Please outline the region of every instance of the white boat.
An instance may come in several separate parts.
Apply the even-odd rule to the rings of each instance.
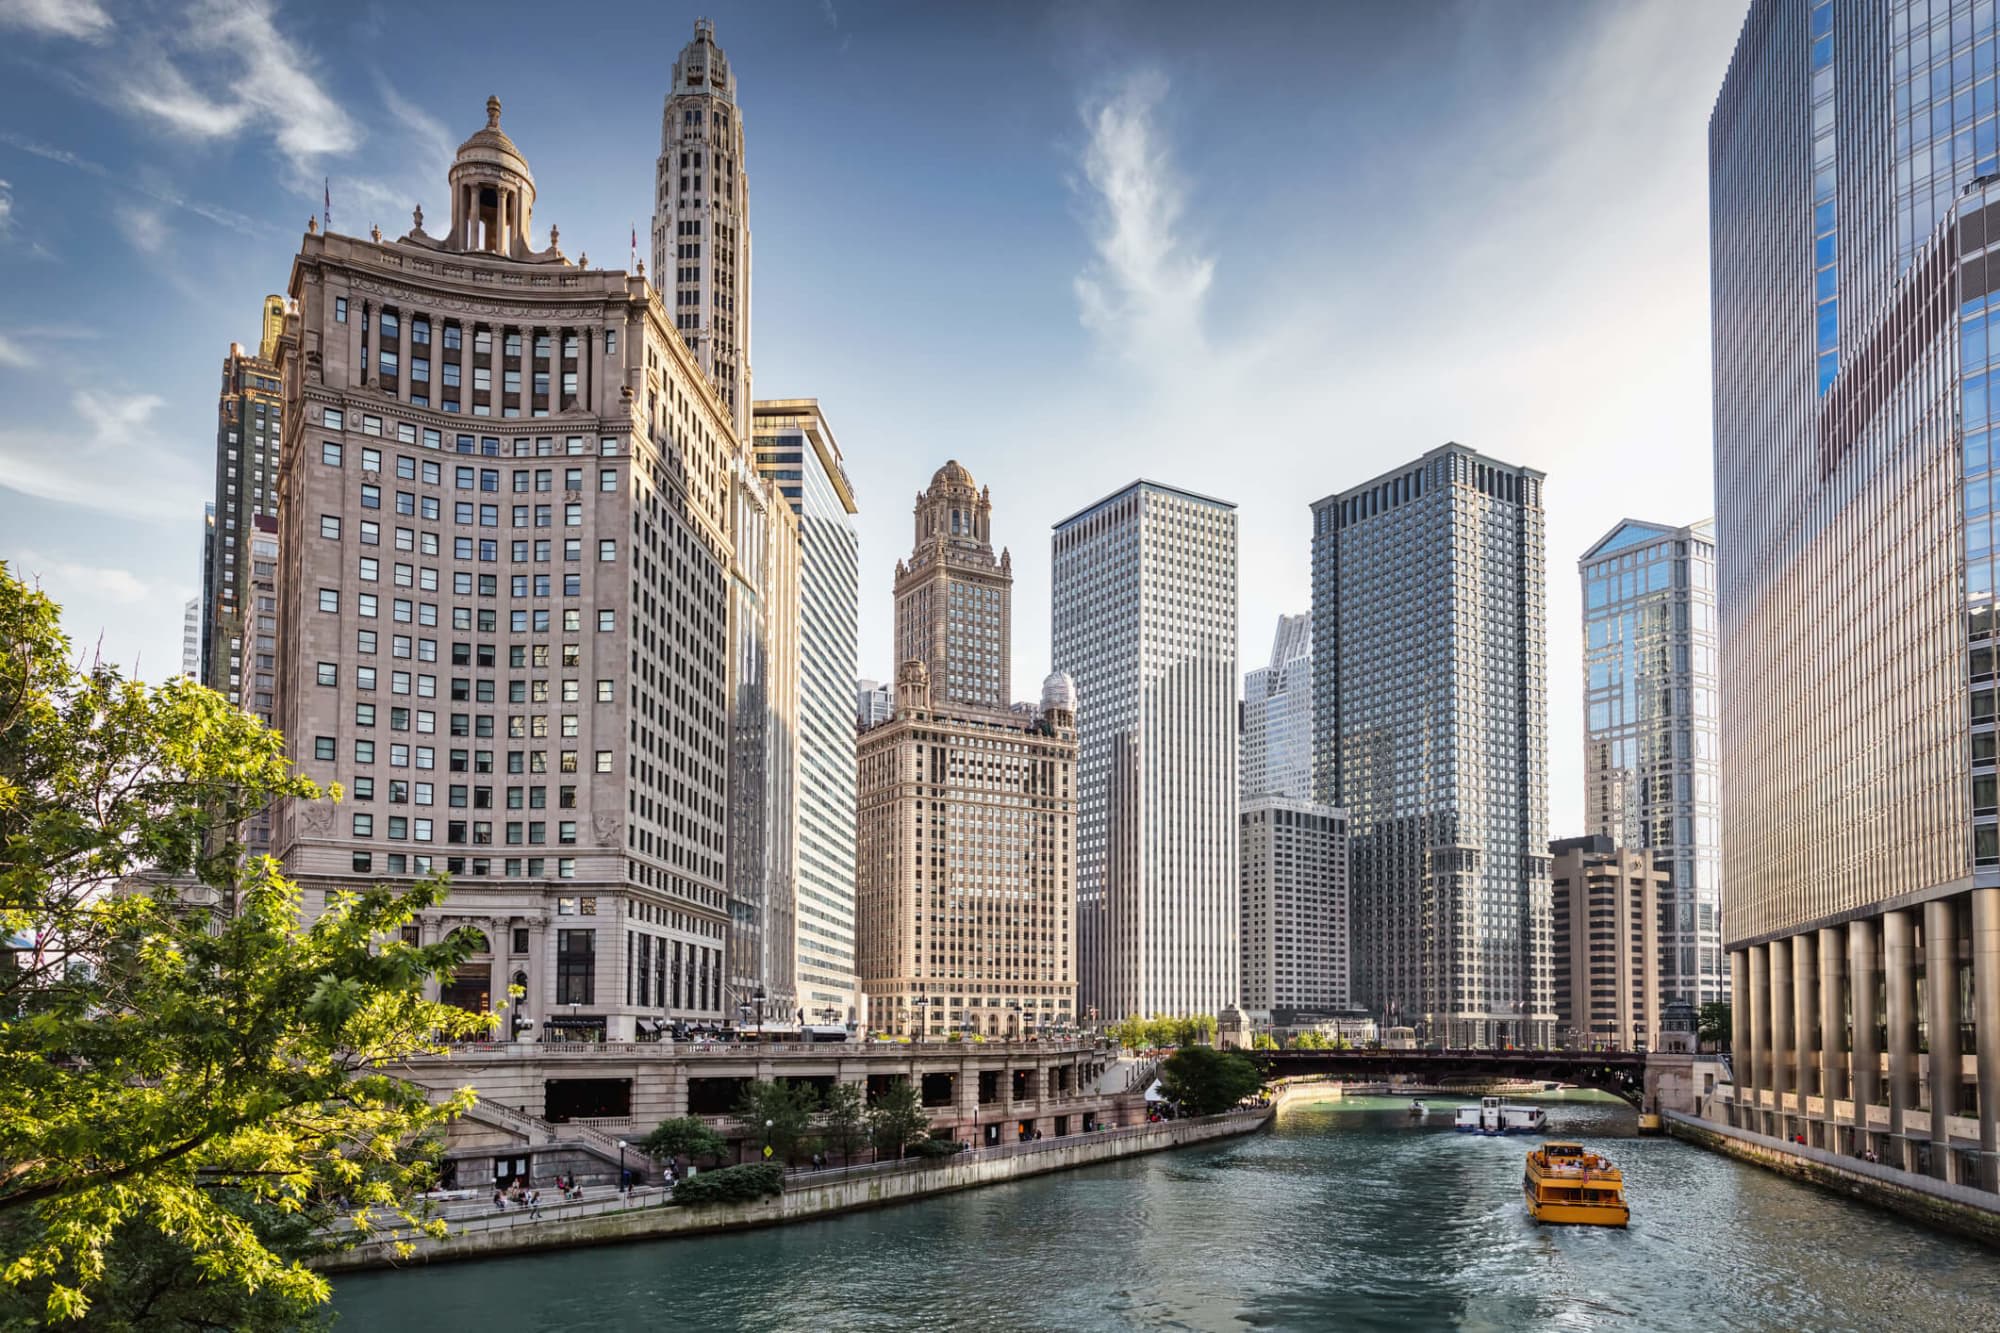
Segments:
[[[1427,1108],[1421,1100],[1413,1099],[1410,1105],[1408,1114],[1412,1118],[1421,1118],[1427,1114]]]
[[[1545,1125],[1546,1113],[1539,1107],[1503,1103],[1499,1097],[1483,1097],[1478,1107],[1460,1107],[1455,1116],[1455,1130],[1464,1133],[1475,1133],[1490,1136],[1507,1134],[1540,1132]]]

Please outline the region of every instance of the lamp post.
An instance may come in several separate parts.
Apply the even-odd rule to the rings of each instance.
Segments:
[[[927,1013],[930,1000],[927,995],[919,995],[912,1001],[916,1014],[915,1030],[912,1036],[912,1041],[921,1041],[926,1034]]]
[[[771,1132],[774,1126],[774,1120],[768,1118],[763,1125],[766,1131],[763,1155],[767,1162],[771,1159],[773,1152],[771,1141]]]
[[[621,1194],[627,1194],[629,1186],[629,1176],[627,1172],[625,1154],[627,1146],[626,1139],[618,1139],[620,1174],[619,1187]]]
[[[764,1007],[767,996],[765,990],[760,984],[753,992],[753,1001],[755,1005],[757,1027],[761,1037],[764,1024]]]

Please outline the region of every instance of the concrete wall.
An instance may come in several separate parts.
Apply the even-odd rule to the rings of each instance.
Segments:
[[[482,1227],[483,1218],[461,1226],[443,1240],[416,1239],[409,1257],[392,1256],[390,1237],[317,1261],[320,1271],[337,1272],[435,1262],[758,1227],[892,1204],[1252,1132],[1268,1123],[1270,1111],[1257,1110],[1195,1120],[1134,1127],[1022,1146],[1019,1150],[966,1154],[942,1163],[888,1171],[839,1174],[821,1184],[789,1179],[784,1195],[750,1204],[641,1207],[577,1217],[551,1216],[534,1223],[514,1213],[506,1224]]]

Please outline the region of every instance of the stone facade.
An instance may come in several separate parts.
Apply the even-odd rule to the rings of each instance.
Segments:
[[[1350,1007],[1348,964],[1349,932],[1347,819],[1344,811],[1302,800],[1264,797],[1247,801],[1241,812],[1241,969],[1243,1006],[1283,1026],[1299,1016],[1341,1014]]]
[[[991,541],[991,499],[963,466],[952,459],[936,472],[927,491],[916,497],[912,555],[897,564],[895,587],[895,649],[898,661],[921,661],[927,668],[931,693],[936,702],[1007,708],[1011,689],[1011,555],[1004,547],[996,558]]]
[[[1562,1045],[1635,1050],[1652,1043],[1660,1025],[1660,906],[1671,890],[1670,862],[1656,862],[1651,853],[1619,848],[1608,836],[1594,835],[1551,843],[1552,939],[1557,1036]]]

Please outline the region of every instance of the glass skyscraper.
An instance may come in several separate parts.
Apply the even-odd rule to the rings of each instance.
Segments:
[[[1658,979],[1661,990],[1649,1003],[1678,999],[1697,1004],[1728,998],[1727,971],[1721,948],[1720,863],[1717,775],[1717,674],[1714,525],[1711,520],[1677,528],[1627,519],[1590,548],[1578,562],[1583,594],[1586,792],[1586,826],[1627,851],[1645,851],[1670,868],[1671,882],[1660,892]]]
[[[1080,1005],[1108,1019],[1135,1013],[1210,1014],[1239,1001],[1239,857],[1237,743],[1237,522],[1234,504],[1142,479],[1056,524],[1053,539],[1052,617],[1054,669],[1071,675],[1082,701],[1079,716],[1077,864]]]
[[[856,749],[853,695],[857,657],[858,549],[855,500],[838,445],[815,399],[757,401],[753,406],[755,466],[786,497],[798,519],[798,655],[797,750],[795,768],[797,895],[793,945],[797,1004],[814,1023],[860,1021],[855,964]]]
[[[1546,608],[1542,474],[1448,443],[1405,466],[1312,505],[1315,800],[1348,810],[1351,841],[1351,967],[1355,1000],[1391,1025],[1412,1025],[1423,1039],[1455,1046],[1549,1045],[1554,1037],[1547,790]]]
[[[1269,664],[1245,673],[1242,726],[1241,792],[1244,803],[1267,795],[1307,801],[1312,791],[1312,636],[1310,615],[1292,615],[1279,618]]]
[[[1754,0],[1710,122],[1715,469],[1722,671],[1721,782],[1726,932],[1737,1011],[1735,1085],[1723,1103],[1732,1123],[1991,1190],[2000,1182],[2000,833],[1996,834],[1992,416],[1988,324],[2000,279],[2000,208],[1995,7],[1987,0]]]

